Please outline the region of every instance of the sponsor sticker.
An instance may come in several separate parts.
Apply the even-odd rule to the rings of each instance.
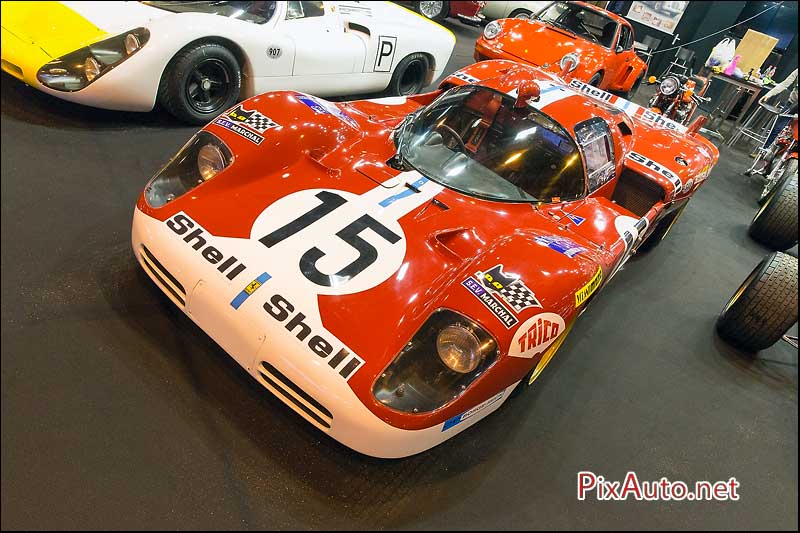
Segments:
[[[503,265],[499,264],[484,272],[479,271],[462,282],[462,285],[466,288],[504,324],[509,329],[519,322],[515,315],[530,307],[541,307],[540,303],[536,298],[534,294],[516,274],[503,273]]]
[[[271,278],[270,274],[264,272],[246,286],[231,302],[231,306],[235,309],[239,309],[243,302],[267,281]]]
[[[541,245],[545,246],[570,258],[588,250],[569,239],[565,237],[547,236],[540,236],[535,238],[535,242]]]
[[[456,78],[471,84],[477,83],[479,81],[478,78],[472,76],[463,72],[458,72],[453,75]]]
[[[675,190],[675,194],[678,194],[682,188],[682,183],[680,178],[673,172],[666,167],[636,152],[631,151],[628,155],[627,158],[649,169],[653,170],[670,181],[673,185]]]
[[[301,102],[313,110],[317,114],[326,114],[335,116],[352,127],[358,129],[358,123],[351,117],[335,105],[329,102],[323,101],[310,95],[298,95],[297,100]]]
[[[565,216],[569,219],[577,226],[581,225],[586,219],[583,217],[578,216],[573,214],[566,214]]]
[[[508,355],[514,357],[531,358],[547,349],[565,329],[565,321],[560,315],[550,312],[539,314],[526,320],[516,331],[509,349]]]
[[[443,432],[474,416],[491,405],[493,405],[503,397],[505,391],[501,392],[478,405],[444,422],[442,429]]]
[[[602,270],[599,266],[596,273],[588,283],[575,293],[575,306],[576,308],[583,304],[599,287],[602,281]]]

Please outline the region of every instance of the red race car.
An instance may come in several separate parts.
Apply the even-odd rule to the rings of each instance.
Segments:
[[[200,130],[147,185],[136,206],[132,230],[132,250],[146,273],[163,292],[261,384],[316,427],[350,447],[368,455],[391,458],[415,454],[443,442],[497,409],[515,389],[530,386],[553,356],[576,319],[637,248],[661,241],[718,159],[717,149],[697,133],[699,122],[688,128],[577,80],[569,82],[540,70],[508,61],[486,61],[448,76],[435,92],[413,96],[335,103],[294,91],[271,92],[245,100]]]
[[[567,66],[572,69],[572,77],[608,91],[612,91],[626,96],[634,91],[645,77],[647,65],[633,50],[634,38],[632,26],[623,18],[610,12],[582,2],[555,2],[547,8],[529,19],[503,19],[489,23],[475,45],[474,57],[476,61],[491,59],[507,59],[522,62],[558,73]]]
[[[482,8],[486,5],[486,1],[466,0],[442,1],[421,1],[399,0],[396,3],[410,7],[418,13],[429,19],[440,22],[449,17],[458,19],[465,23],[472,25],[477,25],[483,20],[479,15]]]

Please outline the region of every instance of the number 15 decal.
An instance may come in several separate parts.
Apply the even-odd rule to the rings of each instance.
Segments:
[[[392,244],[399,242],[402,237],[368,214],[363,214],[335,234],[359,253],[357,258],[334,274],[327,274],[320,271],[316,264],[327,254],[315,246],[302,253],[299,263],[300,271],[310,281],[323,287],[334,287],[342,284],[355,277],[378,260],[378,252],[374,246],[359,235],[368,229]],[[347,203],[347,199],[336,193],[328,191],[320,191],[315,196],[321,203],[290,222],[259,239],[267,248],[271,248],[323,218]]]

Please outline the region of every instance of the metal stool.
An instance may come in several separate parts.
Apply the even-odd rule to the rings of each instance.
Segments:
[[[759,146],[764,144],[767,139],[772,128],[781,112],[779,108],[766,104],[759,103],[758,108],[752,112],[748,118],[744,121],[734,133],[726,144],[732,147],[743,137],[747,138],[751,141],[756,141]]]
[[[687,76],[691,76],[692,70],[692,63],[695,55],[694,51],[683,47],[679,47],[673,60],[664,72],[659,79],[662,79],[674,70],[680,70],[682,75]]]
[[[661,39],[658,39],[649,35],[645,35],[641,43],[646,47],[640,54],[645,61],[648,69],[649,69],[650,64],[654,51],[656,51],[660,45],[662,41]]]

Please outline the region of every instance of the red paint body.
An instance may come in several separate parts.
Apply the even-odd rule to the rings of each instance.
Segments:
[[[460,283],[469,275],[502,262],[507,271],[516,272],[535,293],[543,308],[527,308],[519,314],[519,325],[543,311],[559,314],[568,327],[586,305],[576,306],[576,293],[601,270],[604,284],[643,239],[628,246],[614,225],[619,216],[641,217],[611,200],[622,171],[637,172],[660,192],[660,199],[642,213],[649,231],[667,213],[683,205],[706,178],[719,153],[709,141],[650,126],[592,98],[576,94],[542,108],[574,136],[574,124],[600,116],[612,131],[617,171],[605,185],[578,201],[533,206],[529,203],[504,203],[482,200],[445,188],[435,199],[450,207],[446,211],[429,202],[399,220],[408,240],[404,262],[409,266],[372,289],[343,296],[318,296],[319,308],[326,328],[344,341],[365,359],[365,365],[347,382],[363,404],[388,424],[405,429],[429,428],[465,411],[522,379],[541,358],[507,357],[516,329],[508,329]],[[298,92],[278,91],[250,98],[241,104],[248,110],[258,110],[282,126],[268,130],[259,146],[212,122],[203,129],[222,139],[234,154],[234,162],[220,174],[159,209],[150,207],[142,194],[136,207],[146,214],[162,222],[182,210],[214,235],[248,238],[255,219],[267,206],[291,193],[304,189],[329,188],[360,194],[399,174],[385,163],[396,152],[391,130],[408,114],[438,97],[443,89],[390,105],[363,100],[336,104],[357,123],[356,127],[331,114],[318,114],[297,100]],[[396,413],[372,398],[373,383],[433,311],[442,308],[457,310],[482,325],[498,341],[500,352],[499,360],[455,400],[428,414]],[[472,65],[459,72],[504,93],[532,80],[556,82],[556,78],[536,69],[505,61],[493,61]],[[536,236],[565,236],[587,250],[572,258],[533,241]],[[686,187],[676,194],[673,182],[656,172],[626,157],[633,150],[671,169]],[[532,345],[558,332],[559,327],[549,323],[549,329],[530,337]],[[443,88],[466,83],[453,75],[441,82]],[[586,219],[578,226],[566,214]],[[685,159],[686,167],[675,163],[676,156]]]
[[[582,38],[576,37],[561,29],[538,20],[518,19],[501,19],[502,29],[497,37],[489,39],[481,35],[476,42],[474,56],[476,61],[488,59],[505,59],[522,62],[535,66],[549,65],[547,70],[557,73],[561,71],[559,62],[568,53],[578,53],[581,61],[570,76],[588,83],[595,74],[602,73],[602,77],[598,87],[608,91],[627,92],[631,90],[636,82],[644,77],[647,67],[646,63],[638,56],[632,47],[618,52],[616,48],[621,39],[622,27],[627,28],[633,36],[633,28],[625,19],[611,12],[580,2],[572,2],[601,13],[619,24],[610,49]]]

